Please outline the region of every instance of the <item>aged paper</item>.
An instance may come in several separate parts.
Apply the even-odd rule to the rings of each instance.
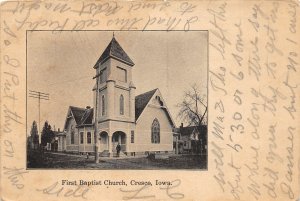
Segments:
[[[201,200],[205,201],[224,200],[300,200],[300,193],[299,82],[300,51],[299,22],[299,0],[266,1],[124,1],[67,1],[5,1],[1,3],[1,192],[1,200]],[[185,119],[178,118],[181,96],[194,82],[203,93],[200,124],[207,128],[207,143],[200,140],[198,129],[189,131],[187,141],[176,138],[184,133],[180,125]],[[56,133],[54,140],[42,147],[38,144],[49,140],[40,136],[36,140],[38,147],[27,142],[35,120],[39,134],[47,119]],[[75,117],[75,110],[83,116],[74,128],[66,119]],[[112,124],[112,118],[117,112],[120,117],[118,122],[127,122],[126,132],[121,131],[123,124]],[[190,162],[179,163],[189,157],[198,159],[204,157],[201,167]],[[151,126],[139,128],[144,119],[133,119],[138,116],[151,118]],[[161,113],[147,113],[139,109],[147,106],[165,111]],[[99,157],[100,163],[94,162],[96,146],[103,155]],[[117,61],[115,70],[111,70],[112,62],[103,68],[104,63],[113,59]],[[77,105],[84,107],[93,106],[94,115],[90,116],[91,107],[87,107],[82,110],[68,107]],[[130,95],[118,94],[118,104],[112,97],[121,89]],[[29,150],[38,150],[45,155],[31,155]],[[194,149],[192,141],[198,141],[200,149]],[[138,140],[145,130],[144,144]],[[184,127],[193,126],[200,122],[192,118],[195,122]],[[92,127],[94,121],[99,122],[99,127]],[[93,91],[98,91],[98,98],[94,98]],[[120,120],[123,116],[128,115],[129,120]],[[62,139],[68,140],[64,147]],[[94,132],[100,135],[92,138]],[[108,60],[99,56],[107,55]],[[114,88],[119,82],[124,84]],[[55,139],[59,143],[55,149]],[[73,127],[77,134],[72,134]],[[148,104],[143,105],[145,98]],[[192,144],[189,149],[186,143]],[[81,147],[85,143],[90,145]]]

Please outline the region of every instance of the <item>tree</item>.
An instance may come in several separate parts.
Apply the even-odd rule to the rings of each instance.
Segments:
[[[186,123],[190,126],[195,125],[193,126],[207,125],[207,102],[206,95],[202,95],[199,90],[196,84],[195,84],[193,85],[192,85],[190,90],[184,92],[184,97],[182,102],[176,106],[180,108],[178,115],[181,119],[182,121]]]
[[[192,85],[190,90],[184,92],[184,96],[182,102],[178,104],[179,110],[178,117],[180,117],[182,121],[188,124],[188,126],[196,126],[196,127],[198,131],[198,140],[194,141],[192,141],[194,152],[198,153],[202,153],[202,150],[204,150],[204,147],[207,143],[207,127],[202,125],[207,125],[207,100],[206,95],[200,93],[200,91],[195,83],[194,85]]]
[[[51,127],[49,123],[47,122],[49,121],[46,121],[43,128],[41,136],[41,143],[44,147],[45,145],[46,147],[47,143],[51,143],[51,142],[54,137],[54,133],[51,129]]]
[[[38,147],[39,141],[39,137],[38,132],[37,125],[36,121],[33,121],[30,133],[31,143],[33,144],[33,148],[36,149]]]

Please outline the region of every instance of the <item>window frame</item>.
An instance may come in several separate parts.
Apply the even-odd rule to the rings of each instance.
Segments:
[[[70,142],[71,140],[70,144],[75,144],[75,132],[72,128],[71,131],[70,136],[71,134],[70,139],[71,137]]]
[[[157,118],[155,118],[152,123],[151,128],[151,143],[154,144],[160,144],[160,124]]]
[[[102,107],[101,108],[101,115],[104,116],[106,111],[105,110],[106,105],[105,104],[105,97],[106,96],[102,95],[101,100]]]
[[[106,73],[107,72],[107,68],[106,67],[101,70],[100,71],[99,76],[100,80],[100,84],[104,83],[106,81],[107,77],[106,75],[105,77],[104,71]]]
[[[134,130],[131,130],[131,143],[134,143]]]
[[[84,132],[82,131],[79,133],[80,137],[80,144],[84,144]]]
[[[121,94],[119,100],[119,105],[120,103],[119,107],[121,108],[119,108],[120,112],[119,110],[120,115],[124,115],[125,111],[124,113],[124,98],[123,94]]]
[[[121,69],[121,71],[126,73],[125,74],[124,80],[118,78],[120,77],[117,76],[117,80],[121,82],[127,83],[127,70],[121,67],[117,66],[117,75],[118,75],[120,74],[118,73]]]
[[[90,131],[88,131],[87,134],[87,144],[91,144],[92,142],[92,136]]]

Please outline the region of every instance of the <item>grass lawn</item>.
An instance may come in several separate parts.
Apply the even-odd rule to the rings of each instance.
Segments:
[[[46,152],[44,153],[36,151],[28,153],[28,161],[27,166],[28,168],[63,169],[142,169],[185,169],[206,170],[207,164],[206,156],[192,155],[178,155],[170,157],[166,159],[160,159],[138,158],[120,158],[116,159],[106,158],[100,158],[100,162],[97,164],[94,163],[94,158],[92,155],[88,160],[83,156],[66,154]]]

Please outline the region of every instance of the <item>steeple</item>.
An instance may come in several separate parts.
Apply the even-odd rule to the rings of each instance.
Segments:
[[[126,53],[120,45],[115,38],[114,33],[112,39],[100,57],[94,66],[95,69],[99,67],[99,63],[100,64],[106,61],[107,59],[112,58],[113,58],[130,66],[133,66],[134,64],[133,62]]]
[[[112,120],[121,121],[135,122],[135,87],[132,80],[132,72],[134,64],[133,62],[126,53],[117,41],[114,34],[113,34],[110,42],[96,63],[94,67],[95,68],[97,77],[96,88],[94,88],[94,105],[97,101],[97,113],[98,121],[108,121]],[[99,91],[97,92],[97,82]]]

